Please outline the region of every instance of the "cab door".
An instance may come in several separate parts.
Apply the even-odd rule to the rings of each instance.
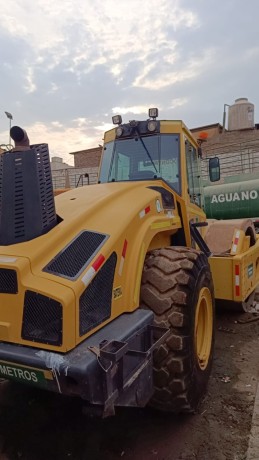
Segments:
[[[186,160],[187,182],[187,190],[189,197],[189,202],[187,205],[187,211],[188,217],[190,222],[196,222],[204,219],[204,215],[202,211],[203,202],[203,198],[201,184],[201,169],[200,160],[198,156],[197,148],[185,137],[185,156]]]

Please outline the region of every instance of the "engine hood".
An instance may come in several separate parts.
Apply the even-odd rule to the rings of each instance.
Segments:
[[[145,256],[148,250],[169,245],[171,236],[182,225],[175,204],[175,197],[163,181],[159,180],[142,182],[99,184],[78,188],[56,196],[56,209],[59,223],[47,233],[29,241],[9,246],[0,246],[0,266],[5,270],[11,269],[18,276],[18,294],[12,297],[15,309],[2,312],[2,320],[8,325],[8,340],[30,344],[29,338],[20,338],[24,301],[28,298],[32,309],[35,301],[42,305],[41,297],[45,302],[62,306],[63,342],[57,346],[65,352],[94,331],[97,325],[110,321],[124,312],[130,312],[138,307],[141,278]],[[42,347],[55,349],[56,345],[43,344]],[[9,304],[10,294],[0,294],[4,301],[6,296]],[[20,260],[24,262],[17,265]]]
[[[57,196],[55,200],[56,202],[56,211],[59,218],[59,222],[51,231],[32,240],[26,242],[8,246],[0,246],[0,254],[4,255],[29,258],[33,269],[44,267],[53,256],[63,250],[70,241],[77,235],[84,230],[102,233],[106,235],[116,237],[127,229],[132,223],[135,228],[134,220],[137,220],[137,229],[142,222],[139,214],[149,206],[152,211],[149,215],[156,219],[162,216],[163,211],[163,207],[160,193],[149,187],[164,187],[163,181],[142,181],[140,182],[99,184],[77,188]]]

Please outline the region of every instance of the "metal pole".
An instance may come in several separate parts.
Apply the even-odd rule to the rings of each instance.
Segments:
[[[10,135],[11,127],[11,119],[10,117],[9,131],[9,143],[11,146],[11,133]]]
[[[225,127],[226,123],[226,107],[230,107],[230,105],[228,104],[224,104],[223,119],[223,133],[225,132],[226,126]]]
[[[11,137],[10,133],[11,127],[11,121],[13,118],[12,114],[9,112],[5,111],[5,113],[7,117],[9,120],[9,144],[11,144]]]
[[[226,116],[225,105],[224,105],[223,120],[223,132],[225,132],[225,128]]]

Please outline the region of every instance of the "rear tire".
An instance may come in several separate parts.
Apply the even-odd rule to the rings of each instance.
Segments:
[[[214,295],[212,277],[207,258],[204,254],[198,251],[184,247],[168,247],[168,248],[153,250],[147,254],[143,271],[141,291],[141,307],[148,308],[154,312],[156,325],[164,326],[170,329],[170,335],[166,340],[154,353],[154,377],[155,391],[151,402],[152,406],[161,410],[175,412],[192,412],[196,410],[206,390],[212,364],[214,337]]]

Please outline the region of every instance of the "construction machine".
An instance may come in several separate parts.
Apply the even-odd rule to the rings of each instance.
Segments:
[[[32,145],[28,150],[8,152],[0,156],[1,186],[0,251],[0,376],[66,395],[81,396],[89,409],[98,408],[104,416],[113,414],[116,406],[143,406],[150,404],[157,409],[174,412],[194,412],[206,390],[213,359],[215,298],[241,305],[252,295],[259,279],[259,243],[250,220],[241,220],[237,228],[230,222],[222,229],[216,221],[207,226],[206,217],[201,207],[202,201],[199,160],[200,150],[183,121],[158,120],[158,109],[150,109],[148,120],[123,123],[120,116],[113,117],[114,128],[105,133],[103,151],[98,184],[80,187],[58,195],[54,200],[47,144]],[[211,165],[216,177],[218,165]]]

